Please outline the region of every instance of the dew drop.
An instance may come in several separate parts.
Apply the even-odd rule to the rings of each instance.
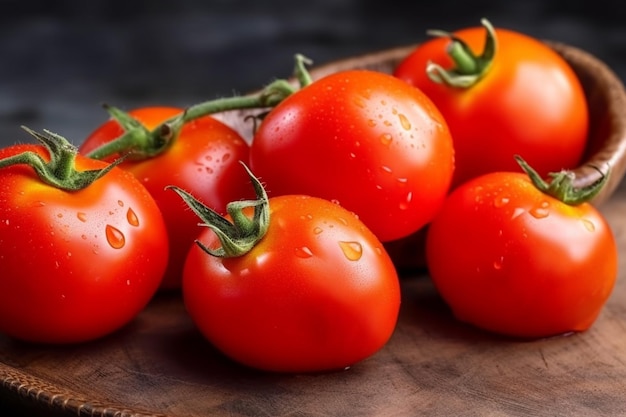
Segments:
[[[548,217],[549,213],[549,209],[542,204],[540,207],[535,207],[529,210],[529,212],[534,218],[539,219],[545,218]]]
[[[494,261],[493,266],[495,270],[499,270],[502,268],[503,262],[503,257],[500,257],[500,258]]]
[[[352,261],[356,261],[360,259],[362,255],[362,245],[358,242],[352,241],[348,242],[344,241],[339,241],[339,245],[343,253],[348,260]]]
[[[321,234],[323,231],[324,230],[320,227],[316,227],[313,229],[313,233],[317,235],[317,234]]]
[[[136,226],[135,227],[139,226],[139,220],[136,214],[132,209],[133,208],[129,208],[126,215],[128,223],[132,226]]]
[[[87,218],[87,216],[85,212],[78,212],[77,214],[77,218],[82,222],[86,222]]]
[[[110,225],[106,225],[105,232],[106,238],[111,247],[115,249],[121,249],[125,244],[125,236],[121,231],[114,227]]]
[[[309,258],[313,256],[311,249],[305,246],[301,247],[299,247],[295,248],[295,253],[297,257],[302,258]]]
[[[384,134],[380,135],[380,142],[385,146],[389,146],[391,143],[393,138],[391,134],[387,133],[382,133]]]
[[[231,157],[231,154],[229,153],[225,153],[222,157],[222,163],[224,163],[228,161]]]
[[[499,197],[494,200],[494,207],[499,208],[500,208],[508,204],[510,200],[508,197]]]
[[[392,169],[388,166],[381,166],[381,170],[387,173],[392,173]]]
[[[405,200],[400,202],[399,208],[402,210],[404,210],[408,209],[412,200],[412,192],[408,192],[410,193],[407,193]]]
[[[124,202],[120,200],[117,201],[119,202],[117,202],[120,207],[123,207],[124,206]]]
[[[406,130],[410,130],[411,128],[411,124],[407,117],[403,114],[398,114],[399,119],[402,127]]]
[[[58,218],[62,218],[63,216],[63,214],[62,213],[58,213],[57,216]]]
[[[587,219],[583,219],[581,220],[585,228],[586,229],[590,232],[594,232],[595,230],[595,226],[593,222]]]

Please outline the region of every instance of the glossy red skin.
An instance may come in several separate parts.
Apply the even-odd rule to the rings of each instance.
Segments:
[[[395,76],[420,89],[435,103],[447,121],[454,140],[456,159],[453,188],[469,179],[488,172],[521,171],[513,156],[519,153],[541,176],[578,166],[583,155],[588,135],[589,119],[587,102],[580,82],[567,62],[546,44],[524,34],[496,28],[498,47],[491,69],[477,84],[467,89],[455,88],[434,82],[428,78],[426,71],[427,62],[432,61],[446,68],[452,68],[452,62],[446,51],[449,38],[435,38],[421,44],[401,62],[394,72]],[[474,27],[455,32],[476,52],[482,52],[486,29]]]
[[[419,230],[432,219],[447,194],[454,169],[454,152],[450,135],[445,121],[429,99],[420,92],[390,75],[371,71],[354,70],[336,73],[319,80],[291,95],[272,110],[263,121],[253,139],[250,154],[250,168],[264,182],[268,195],[305,194],[336,201],[353,212],[383,241],[395,240]]]
[[[167,263],[168,247],[164,222],[156,204],[144,187],[128,172],[115,168],[83,190],[68,192],[42,183],[31,168],[24,164],[0,169],[0,306],[0,332],[24,341],[55,344],[82,342],[105,336],[127,324],[144,308],[159,287]],[[36,145],[18,145],[0,150],[0,158],[27,151],[34,151],[47,158],[48,152]],[[102,168],[106,164],[77,155],[76,163],[77,170]],[[121,234],[114,234],[110,244],[106,234],[109,225]]]
[[[379,240],[350,212],[329,201],[307,196],[281,196],[270,199],[271,214],[269,230],[259,244],[242,257],[224,259],[211,256],[194,245],[187,259],[183,282],[183,296],[187,310],[204,336],[226,355],[247,366],[273,372],[312,372],[343,369],[371,356],[385,345],[395,329],[400,305],[399,281],[394,266]],[[211,247],[219,246],[215,234],[205,228],[198,240]],[[361,248],[359,256],[349,246],[358,244]]]
[[[239,134],[230,127],[211,117],[203,117],[187,124],[171,147],[159,156],[144,160],[130,160],[119,165],[124,169],[133,173],[148,190],[157,202],[163,214],[167,226],[170,243],[170,259],[167,271],[161,287],[164,290],[180,290],[183,267],[186,255],[198,232],[197,228],[198,218],[182,201],[177,194],[164,188],[169,185],[175,185],[189,192],[205,204],[223,215],[229,202],[254,197],[247,174],[241,167],[240,161],[248,161],[249,146]],[[90,134],[81,146],[80,151],[85,154],[123,134],[118,122],[111,120],[103,124]],[[130,111],[131,115],[150,130],[166,120],[180,113],[182,109],[163,107],[148,107]]]
[[[521,173],[492,173],[469,181],[453,191],[440,212],[430,226],[426,242],[427,263],[433,282],[458,319],[489,331],[520,338],[537,338],[586,330],[594,323],[611,293],[616,279],[618,260],[616,244],[612,231],[602,215],[588,202],[577,206],[569,206],[541,192]]]

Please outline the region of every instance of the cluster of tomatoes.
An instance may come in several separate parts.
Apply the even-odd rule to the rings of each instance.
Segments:
[[[281,79],[254,95],[216,100],[188,108],[144,107],[127,113],[109,106],[111,119],[95,129],[77,149],[57,134],[31,132],[39,142],[0,149],[0,332],[22,340],[43,343],[76,343],[108,335],[131,321],[159,291],[181,291],[189,315],[209,341],[234,360],[259,369],[288,372],[344,369],[374,354],[386,344],[396,327],[400,305],[400,284],[397,269],[385,246],[427,230],[426,263],[437,289],[459,319],[491,331],[520,337],[539,337],[589,328],[612,290],[617,268],[616,244],[605,220],[587,201],[603,184],[577,191],[566,168],[574,168],[583,156],[589,123],[584,92],[568,64],[545,44],[520,33],[494,28],[484,20],[484,27],[474,27],[451,34],[443,33],[417,47],[391,74],[368,70],[344,70],[314,81],[306,73],[304,57],[296,57],[297,87]],[[262,108],[250,142],[210,114],[233,108]]]

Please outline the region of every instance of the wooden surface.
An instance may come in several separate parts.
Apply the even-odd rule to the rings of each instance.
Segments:
[[[157,414],[176,416],[256,416],[299,415],[303,416],[440,415],[476,416],[495,415],[592,416],[625,414],[626,407],[626,278],[622,267],[616,288],[596,323],[588,332],[528,342],[509,340],[486,334],[455,321],[434,290],[427,276],[419,274],[403,278],[403,299],[399,324],[390,342],[374,356],[345,371],[313,375],[280,375],[261,373],[238,366],[221,356],[200,336],[189,319],[178,296],[158,296],[131,325],[110,337],[86,345],[53,348],[25,345],[0,336],[0,399],[27,407],[33,417],[38,409],[48,410],[43,415],[139,416]],[[621,260],[626,258],[626,188],[621,187],[615,196],[602,206],[619,242]]]

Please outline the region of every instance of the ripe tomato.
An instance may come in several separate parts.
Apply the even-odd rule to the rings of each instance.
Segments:
[[[438,210],[448,191],[454,167],[454,159],[452,141],[446,122],[431,101],[418,90],[388,74],[365,70],[353,70],[335,73],[318,80],[292,94],[271,110],[262,122],[252,141],[250,156],[251,170],[262,179],[270,196],[290,194],[305,194],[339,202],[345,208],[356,213],[363,222],[383,241],[395,240],[411,234],[429,222]]]
[[[617,248],[611,229],[601,214],[590,204],[569,205],[539,190],[524,173],[499,172],[484,175],[469,181],[454,190],[429,228],[426,243],[426,260],[433,282],[458,319],[484,329],[506,335],[527,338],[535,338],[586,330],[593,324],[612,291],[617,274]]]
[[[120,167],[133,173],[149,191],[156,201],[162,212],[167,226],[170,243],[170,259],[167,271],[161,289],[179,289],[185,257],[188,250],[197,234],[197,217],[180,200],[174,193],[165,191],[166,186],[173,184],[189,191],[220,213],[225,213],[226,204],[230,201],[250,197],[248,176],[241,169],[239,161],[248,161],[249,146],[239,134],[228,126],[210,116],[206,116],[187,123],[169,148],[157,156],[140,160],[129,159],[121,163]],[[104,123],[88,136],[79,148],[84,155],[124,133],[119,123],[112,119]],[[180,113],[181,109],[166,107],[148,107],[134,110],[128,113],[147,128],[152,129],[168,119]]]
[[[398,318],[400,299],[399,281],[393,264],[379,240],[353,213],[330,201],[310,196],[289,195],[269,198],[269,222],[265,233],[248,252],[240,256],[224,257],[211,256],[198,246],[191,247],[185,266],[183,282],[183,297],[188,312],[204,336],[226,355],[245,365],[264,370],[282,372],[309,372],[344,369],[372,355],[383,347],[392,335]],[[222,244],[214,231],[205,228],[197,240],[214,251]]]
[[[0,282],[0,332],[25,341],[48,343],[67,343],[88,341],[111,333],[131,321],[146,305],[159,287],[167,262],[168,244],[164,222],[158,207],[146,189],[128,172],[115,168],[79,191],[66,191],[42,182],[31,167],[26,165],[13,165],[0,169]],[[0,159],[27,152],[34,152],[49,161],[49,154],[44,147],[27,144],[0,149]],[[100,169],[108,164],[76,155],[75,166],[78,171]]]
[[[420,89],[435,103],[447,121],[453,138],[456,155],[456,165],[452,187],[483,173],[498,171],[520,171],[512,156],[519,153],[544,177],[547,173],[576,167],[581,159],[586,145],[589,121],[587,102],[581,85],[575,73],[564,59],[546,44],[525,34],[498,28],[494,32],[495,51],[493,57],[470,57],[481,48],[487,33],[487,28],[471,27],[454,33],[455,41],[448,37],[439,37],[422,43],[400,63],[394,72],[395,76]],[[456,64],[449,54],[452,49],[476,64],[476,68],[464,70],[460,67],[455,67],[462,76],[477,78],[468,87],[452,86],[445,82],[435,82],[430,74],[441,77],[441,71],[449,70]],[[461,42],[465,42],[471,51],[462,52]]]

